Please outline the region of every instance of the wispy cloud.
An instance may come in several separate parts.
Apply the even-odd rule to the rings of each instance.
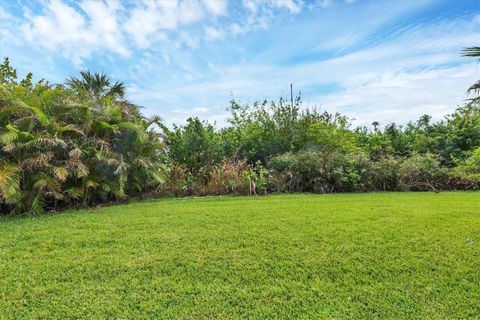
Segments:
[[[21,22],[19,27],[27,42],[33,46],[38,46],[51,52],[60,51],[67,58],[71,59],[74,63],[79,64],[85,59],[91,57],[94,52],[106,50],[125,56],[129,55],[129,51],[125,44],[116,17],[120,7],[114,2],[103,2],[83,1],[78,4],[83,13],[58,0],[51,0],[42,8],[42,12],[38,14],[25,13],[25,21]]]
[[[357,124],[367,124],[374,120],[386,123],[392,121],[404,122],[424,113],[430,113],[437,117],[452,110],[463,101],[465,88],[480,76],[475,64],[459,55],[461,48],[479,42],[480,18],[475,0],[456,1],[452,0],[359,1],[345,0],[247,0],[237,1],[215,0],[124,1],[116,0],[44,0],[27,3],[14,0],[0,4],[1,55],[12,55],[13,62],[20,61],[20,68],[58,81],[82,68],[104,71],[128,83],[128,98],[146,107],[145,113],[162,115],[169,123],[178,122],[190,115],[198,115],[221,124],[225,123],[224,108],[232,96],[246,102],[259,98],[276,98],[287,93],[290,83],[303,92],[304,99],[311,104],[320,105],[330,111],[340,111],[355,119]]]
[[[2,26],[2,34],[5,39],[16,30],[23,31],[10,39],[21,37],[31,46],[45,50],[50,53],[59,52],[66,58],[79,65],[86,60],[91,59],[93,54],[101,54],[107,52],[128,57],[132,51],[151,48],[168,41],[184,41],[189,47],[196,47],[195,39],[199,37],[191,26],[201,23],[215,21],[220,18],[230,19],[228,10],[229,6],[228,0],[179,0],[157,1],[81,0],[77,2],[68,2],[64,0],[39,0],[36,6],[21,7],[21,17],[13,15],[0,6],[0,13],[3,21],[13,22]],[[283,9],[291,13],[300,13],[304,1],[298,0],[246,0],[243,4],[247,14],[234,17],[237,22],[232,23],[232,34],[240,34],[259,26],[265,28],[275,11]],[[224,31],[207,25],[204,29],[208,41],[221,39]]]
[[[204,28],[205,32],[206,39],[209,40],[216,40],[224,37],[224,32],[221,30],[219,30],[209,26],[208,26]]]
[[[339,54],[331,58],[315,59],[301,63],[282,65],[269,63],[266,56],[263,61],[257,63],[245,62],[222,68],[210,68],[211,76],[204,81],[191,83],[176,87],[174,93],[183,97],[192,97],[191,104],[201,96],[201,103],[216,106],[225,105],[231,95],[245,101],[261,98],[275,98],[282,94],[287,95],[289,83],[294,83],[295,87],[303,91],[305,100],[310,104],[320,105],[330,111],[339,111],[355,119],[355,124],[368,124],[376,119],[384,123],[394,121],[405,122],[426,113],[432,114],[436,120],[450,112],[465,100],[465,89],[480,76],[475,63],[460,56],[460,49],[475,42],[477,36],[476,32],[480,27],[477,15],[451,20],[437,21],[435,25],[412,25],[407,28],[402,27],[402,32],[393,38],[375,45]],[[329,87],[333,82],[336,92],[324,91],[321,87]],[[219,114],[217,119],[220,123],[225,114]],[[174,97],[165,97],[166,102]]]
[[[253,13],[257,13],[263,11],[268,11],[277,8],[283,8],[288,10],[292,13],[299,13],[303,7],[304,1],[302,0],[243,0],[243,6]]]

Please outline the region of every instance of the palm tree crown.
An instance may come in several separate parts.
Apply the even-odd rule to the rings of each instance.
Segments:
[[[92,73],[89,71],[81,71],[80,73],[81,77],[79,78],[71,76],[66,82],[66,83],[71,89],[76,91],[80,94],[87,94],[98,102],[103,100],[106,98],[115,99],[113,100],[123,99],[125,94],[125,87],[123,83],[117,80],[112,86],[110,78],[106,74],[102,73]]]
[[[463,49],[462,54],[463,56],[468,57],[479,58],[479,62],[480,60],[480,47],[476,46],[472,47],[468,47]],[[480,80],[479,80],[471,86],[467,91],[468,91],[468,93],[480,94]],[[472,99],[473,102],[480,102],[480,96],[479,96]]]

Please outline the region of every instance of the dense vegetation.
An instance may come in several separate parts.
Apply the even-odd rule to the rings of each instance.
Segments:
[[[66,85],[51,85],[44,80],[32,85],[31,74],[17,84],[16,73],[6,58],[0,70],[0,160],[0,212],[35,212],[80,204],[85,205],[119,199],[155,188],[163,181],[164,167],[160,151],[163,147],[159,133],[151,128],[157,119],[146,119],[140,115],[138,107],[123,99],[124,89],[121,83],[111,84],[109,79],[104,75],[83,72],[80,79],[74,78],[68,80]]]
[[[375,121],[371,127],[352,127],[350,120],[343,115],[330,113],[303,106],[300,97],[288,101],[281,99],[277,102],[259,101],[252,104],[242,104],[232,100],[230,106],[229,126],[220,129],[197,118],[189,118],[185,125],[168,128],[157,117],[149,119],[142,116],[138,107],[125,99],[125,89],[121,82],[112,83],[106,75],[82,72],[80,78],[69,78],[65,84],[53,85],[43,80],[33,85],[31,73],[18,82],[16,72],[6,58],[0,69],[0,213],[38,212],[77,205],[86,206],[104,202],[121,200],[133,196],[244,194],[305,191],[323,193],[333,192],[480,189],[480,83],[475,83],[470,89],[472,99],[441,121],[433,122],[428,114],[403,126],[392,123],[382,127]],[[475,47],[464,50],[466,56],[478,57],[480,50]]]
[[[0,318],[5,319],[477,319],[480,314],[480,220],[478,194],[473,192],[443,192],[438,193],[384,193],[309,195],[275,195],[263,197],[225,197],[144,201],[94,210],[77,210],[58,215],[18,218],[0,217]]]

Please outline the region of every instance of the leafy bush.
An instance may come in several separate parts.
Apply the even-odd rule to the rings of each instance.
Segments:
[[[289,153],[272,158],[268,164],[272,171],[272,189],[280,192],[284,191],[291,192],[303,191],[323,193],[332,192],[361,191],[365,189],[367,181],[363,174],[363,167],[368,159],[362,154],[327,153],[318,151],[302,151],[297,153]]]
[[[160,195],[167,195],[184,196],[193,195],[197,196],[212,195],[224,195],[233,194],[254,195],[265,194],[267,191],[267,185],[268,171],[263,168],[260,164],[254,166],[248,164],[244,161],[236,161],[226,160],[217,165],[209,166],[208,169],[200,172],[192,173],[185,165],[175,165],[171,166],[166,182],[166,186],[160,190]]]
[[[197,173],[209,167],[222,161],[225,157],[223,152],[221,136],[212,125],[202,121],[197,118],[189,118],[186,125],[182,126],[175,126],[172,131],[165,127],[163,127],[165,134],[165,141],[168,147],[168,158],[172,163],[179,164],[185,167],[193,173]]]
[[[0,153],[1,158],[0,171],[0,212],[38,212],[76,205],[88,205],[113,200],[119,200],[158,186],[163,181],[164,169],[161,159],[162,144],[159,138],[159,133],[150,128],[154,121],[141,117],[137,107],[123,99],[122,87],[117,83],[111,88],[107,77],[85,73],[83,79],[75,79],[75,86],[68,88],[62,85],[53,86],[42,82],[32,85],[31,81],[23,80],[19,85],[6,60],[3,70],[10,70],[10,75],[1,77],[5,80],[0,83]]]
[[[436,156],[429,154],[420,155],[416,154],[408,158],[402,160],[398,168],[399,188],[403,190],[436,190],[443,187],[438,180],[440,172],[440,162]]]
[[[44,81],[33,84],[31,73],[18,82],[16,71],[6,58],[0,69],[0,213],[38,212],[81,205],[85,206],[126,199],[131,196],[197,195],[262,194],[269,192],[338,192],[454,190],[461,189],[480,190],[480,99],[474,98],[441,121],[435,122],[427,114],[404,126],[392,123],[382,127],[378,122],[372,123],[373,129],[365,126],[352,129],[349,118],[334,114],[303,106],[300,96],[291,101],[258,101],[251,104],[241,104],[233,100],[228,109],[231,113],[228,126],[220,129],[197,118],[189,118],[185,125],[164,126],[158,117],[148,119],[142,116],[138,107],[125,99],[125,86],[120,82],[113,82],[104,74],[81,72],[80,78],[71,77],[65,84],[52,85]],[[469,91],[479,94],[476,83]]]

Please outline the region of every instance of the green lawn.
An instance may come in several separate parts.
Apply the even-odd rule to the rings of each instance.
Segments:
[[[284,195],[260,197],[228,197],[168,199],[34,217],[0,218],[0,319],[86,318],[133,319],[155,318],[234,319],[240,318],[277,319],[332,319],[387,318],[480,319],[480,192],[452,193],[390,193],[323,195]]]

